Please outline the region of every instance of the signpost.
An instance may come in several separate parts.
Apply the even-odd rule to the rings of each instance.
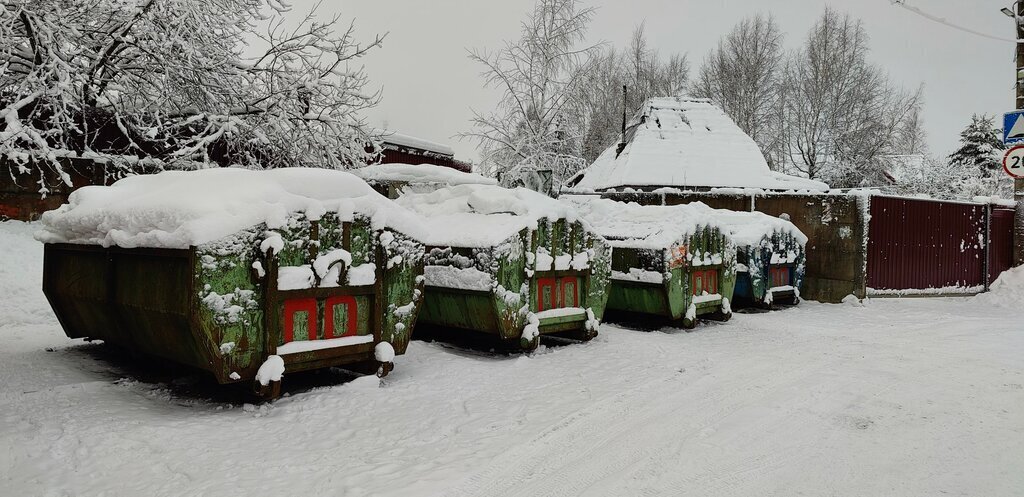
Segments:
[[[1024,28],[1024,23],[1020,22],[1024,19],[1024,1],[1016,1],[1010,14],[1013,14],[1016,44],[1015,55],[1015,109],[1024,109],[1024,80],[1021,72],[1024,68]],[[1024,265],[1024,178],[1014,178],[1014,198],[1016,205],[1014,223],[1014,265]],[[1017,125],[1020,117],[1012,124]],[[1012,133],[1003,133],[1009,137]]]
[[[1005,154],[1003,160],[1003,169],[1008,175],[1016,179],[1024,179],[1024,144],[1010,148]]]
[[[1010,112],[1004,114],[1003,131],[1003,143],[1008,146],[1020,143],[1024,143],[1024,109]]]

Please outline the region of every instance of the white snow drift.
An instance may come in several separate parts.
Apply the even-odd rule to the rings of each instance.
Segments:
[[[291,213],[304,213],[313,220],[329,211],[337,212],[342,220],[350,220],[355,213],[371,217],[375,226],[390,227],[414,236],[421,225],[421,221],[376,192],[361,179],[342,171],[305,168],[289,168],[260,171],[235,168],[217,168],[195,171],[171,171],[125,178],[108,187],[87,186],[71,194],[69,202],[56,210],[45,213],[42,219],[44,227],[36,237],[46,243],[65,242],[125,247],[185,248],[213,241],[247,228],[264,223],[271,228],[283,227]]]

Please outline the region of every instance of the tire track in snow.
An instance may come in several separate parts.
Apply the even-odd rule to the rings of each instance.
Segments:
[[[722,379],[709,372],[692,383],[704,383],[705,392],[695,392],[692,387],[675,387],[674,384],[688,379],[685,375],[669,377],[646,384],[641,391],[624,392],[577,412],[528,441],[518,445],[448,495],[579,495],[587,491],[596,491],[595,484],[613,478],[628,470],[634,474],[662,467],[662,473],[669,471],[664,460],[672,452],[685,455],[685,441],[700,443],[707,438],[707,428],[730,413],[761,400],[779,389],[817,373],[816,367],[795,371],[782,371],[768,360],[747,369],[743,378]],[[686,411],[700,415],[696,418],[683,418],[678,411],[678,405],[694,406]],[[612,446],[620,456],[611,460],[600,457]],[[763,390],[752,397],[747,391],[755,388]],[[601,436],[593,437],[594,430],[606,430]],[[663,426],[666,430],[651,430],[651,426]],[[624,457],[623,447],[629,447]]]

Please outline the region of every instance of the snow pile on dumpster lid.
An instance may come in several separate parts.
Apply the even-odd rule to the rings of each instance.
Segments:
[[[355,175],[369,182],[397,182],[419,184],[436,184],[451,185],[474,184],[497,185],[497,180],[476,174],[459,171],[451,168],[429,164],[422,164],[418,165],[390,163],[372,165],[350,171]]]
[[[742,212],[723,210],[716,210],[716,216],[725,226],[725,231],[733,242],[739,246],[755,245],[765,237],[777,232],[791,235],[801,244],[807,244],[807,236],[791,222],[778,217],[771,216],[760,212]]]
[[[719,218],[718,211],[698,202],[684,205],[666,206],[644,206],[634,203],[624,203],[589,195],[570,195],[561,197],[562,202],[575,207],[581,217],[591,224],[598,233],[608,239],[612,246],[659,249],[669,246],[681,239],[688,237],[703,227],[724,227]]]
[[[307,168],[290,168],[258,171],[234,168],[216,168],[196,171],[171,171],[125,178],[109,186],[87,186],[72,193],[68,203],[42,216],[43,228],[35,237],[45,243],[74,243],[124,247],[185,248],[213,241],[265,222],[269,228],[282,228],[290,214],[301,212],[316,220],[327,212],[336,212],[342,220],[349,220],[356,213],[370,217],[375,226],[388,227],[410,234],[416,233],[420,223],[415,216],[377,193],[361,179],[343,171]]]
[[[494,185],[459,185],[444,188],[428,193],[409,193],[397,199],[396,203],[426,218],[420,241],[432,246],[485,247],[497,244],[525,228],[536,229],[541,219],[557,220],[563,218],[573,223],[578,217],[576,211],[571,206],[526,188],[507,189]]]
[[[990,291],[973,297],[982,303],[1019,310],[1024,308],[1024,266],[1019,266],[1005,271],[994,281],[990,287]]]

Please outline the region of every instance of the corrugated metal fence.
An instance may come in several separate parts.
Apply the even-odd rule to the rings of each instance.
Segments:
[[[990,276],[989,283],[993,282],[996,277],[1004,271],[1013,267],[1013,237],[1014,209],[994,208],[991,211],[990,233],[991,237],[989,247],[989,264],[988,268]]]
[[[991,207],[983,204],[876,196],[871,199],[867,263],[867,285],[870,291],[930,290],[954,293],[958,292],[981,291],[1001,272],[1010,267],[1013,211]]]

